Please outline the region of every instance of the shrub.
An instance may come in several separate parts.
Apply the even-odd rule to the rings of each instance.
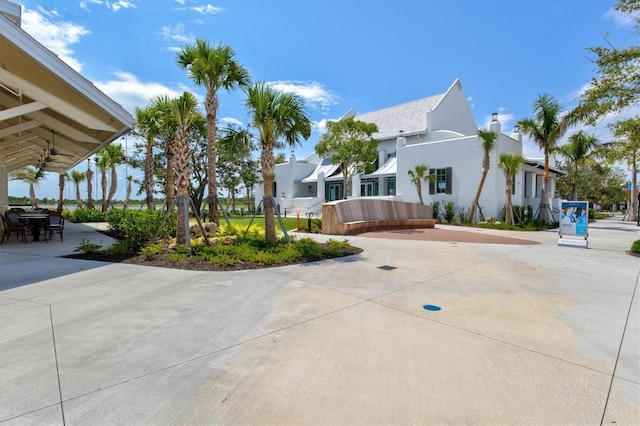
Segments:
[[[187,260],[188,255],[184,253],[174,253],[167,255],[167,260],[171,262],[183,262]]]
[[[470,210],[464,207],[460,207],[457,212],[458,216],[458,221],[461,223],[466,223],[468,214]]]
[[[70,220],[75,223],[98,222],[106,222],[106,213],[101,212],[100,210],[96,210],[83,208],[80,208],[73,211],[72,215],[70,215]]]
[[[154,259],[158,254],[162,253],[164,246],[162,240],[154,243],[150,243],[141,248],[140,253],[145,256],[145,259],[149,261]]]
[[[434,201],[431,204],[433,220],[434,218],[437,222],[439,220],[440,212],[440,202],[438,201]]]
[[[166,213],[159,210],[129,210],[113,209],[108,212],[107,218],[110,229],[120,237],[130,241],[133,247],[141,247],[152,240],[155,237],[164,238],[176,235],[176,231],[177,223],[175,214],[170,214],[164,222],[164,226],[160,227],[163,222]]]
[[[119,240],[105,250],[107,254],[112,255],[120,255],[128,253],[134,248],[129,240]]]
[[[93,243],[88,240],[84,239],[83,238],[80,243],[74,250],[74,252],[80,252],[84,254],[97,253],[95,252],[101,251],[99,250],[103,247],[99,244]]]
[[[635,240],[632,245],[631,248],[631,252],[640,254],[640,240]]]
[[[452,223],[455,217],[456,212],[455,205],[453,201],[449,201],[444,204],[444,218],[448,223]]]

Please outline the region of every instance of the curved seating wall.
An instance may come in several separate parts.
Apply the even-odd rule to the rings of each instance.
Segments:
[[[323,204],[322,223],[322,230],[323,234],[340,235],[348,235],[380,229],[415,228],[434,228],[436,222],[432,217],[432,211],[430,206],[422,204],[391,200],[367,198],[356,198],[352,199],[334,201]]]

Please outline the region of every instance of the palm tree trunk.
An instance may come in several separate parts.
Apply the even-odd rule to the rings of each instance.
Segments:
[[[275,164],[275,159],[273,155],[273,146],[263,148],[261,155],[261,163],[263,174],[264,202],[265,222],[265,239],[267,243],[274,244],[276,243],[276,239],[274,213],[274,209],[270,199],[273,197],[273,179]]]
[[[188,201],[189,193],[189,180],[191,173],[190,156],[191,158],[188,142],[188,129],[179,131],[175,156],[175,172],[178,183],[178,188],[177,197],[179,202],[177,207],[178,213],[177,217],[178,221],[177,226],[177,237],[176,239],[178,244],[183,244],[187,242],[187,238],[190,238],[189,229],[186,225],[188,218],[188,207],[185,208],[185,200]]]
[[[88,200],[87,203],[87,209],[93,210],[95,208],[93,203],[92,194],[92,190],[93,172],[89,168],[86,173],[87,185]]]
[[[35,192],[35,187],[34,183],[30,183],[29,186],[30,198],[33,209],[38,208],[38,203]]]
[[[422,188],[421,181],[418,181],[416,184],[417,193],[419,198],[419,203],[424,205],[422,193]]]
[[[506,180],[506,197],[507,203],[505,209],[506,209],[505,214],[505,221],[507,225],[512,225],[514,221],[513,222],[512,209],[512,178]]]
[[[217,95],[214,91],[209,91],[206,96],[205,103],[205,107],[207,119],[207,138],[208,142],[207,151],[207,166],[208,194],[207,198],[209,209],[209,221],[219,225],[219,217],[217,207],[217,156],[216,125],[216,117],[219,104],[218,103]]]
[[[169,212],[175,212],[175,207],[174,203],[175,199],[175,154],[174,156],[175,147],[172,145],[176,142],[172,141],[168,141],[167,158],[166,188],[165,189],[167,208]]]
[[[636,159],[634,157],[634,161],[632,163],[632,169],[631,194],[630,193],[631,200],[630,204],[631,210],[629,217],[629,221],[637,221],[638,217],[638,210],[640,207],[639,203],[637,196],[638,187],[637,189],[636,177],[638,172],[637,167]]]
[[[107,174],[107,169],[103,169],[105,170],[101,170],[102,176],[101,182],[102,188],[102,192],[101,209],[102,213],[107,211],[107,189],[108,185]]]
[[[58,213],[63,211],[64,200],[64,196],[65,178],[63,174],[59,174],[59,199],[57,209]]]
[[[543,177],[543,182],[541,194],[541,199],[539,207],[538,218],[542,223],[548,223],[552,220],[549,216],[550,206],[548,181],[549,179],[549,175],[548,171],[549,167],[549,156],[545,154],[545,165]]]
[[[124,204],[123,209],[126,210],[128,209],[129,201],[130,203],[130,198],[132,190],[132,183],[130,178],[127,183],[126,194],[126,196]],[[130,175],[129,178],[131,177]]]
[[[147,210],[155,210],[155,206],[153,197],[154,179],[154,170],[153,147],[151,143],[147,142],[145,159],[144,180],[144,184],[146,195]]]
[[[478,205],[481,194],[486,177],[488,173],[488,169],[484,168],[483,169],[480,182],[478,186],[477,191],[470,209],[468,217],[468,222],[473,223],[475,218],[476,206]]]
[[[113,199],[117,190],[117,174],[115,165],[112,165],[110,174],[111,176],[111,184],[109,192],[108,200],[107,204],[109,208],[113,208]]]
[[[77,208],[82,208],[82,205],[80,187],[79,182],[76,182],[75,187],[76,185],[76,202]]]

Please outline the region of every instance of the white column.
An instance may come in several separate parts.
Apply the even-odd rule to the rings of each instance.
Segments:
[[[317,197],[322,198],[324,201],[325,197],[325,176],[324,172],[319,172],[317,178]]]
[[[360,196],[360,192],[361,180],[359,173],[358,175],[354,175],[352,178],[352,188],[351,193],[354,198]]]

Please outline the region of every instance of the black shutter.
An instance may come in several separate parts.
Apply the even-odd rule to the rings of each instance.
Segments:
[[[435,182],[436,180],[434,175],[435,173],[435,169],[429,169],[429,194],[435,194],[435,187],[436,183]]]
[[[452,167],[448,167],[445,169],[446,177],[446,194],[452,194]]]

